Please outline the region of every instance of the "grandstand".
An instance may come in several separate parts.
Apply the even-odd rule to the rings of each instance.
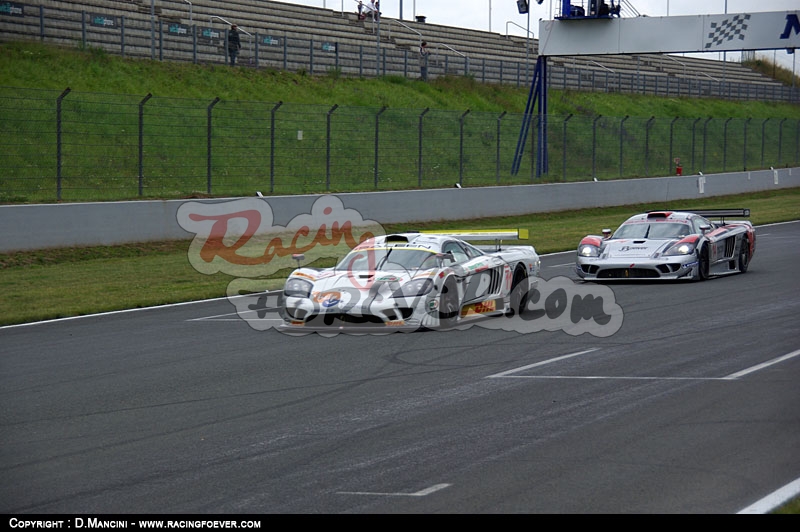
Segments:
[[[482,82],[529,84],[538,47],[536,39],[443,25],[382,17],[379,24],[369,19],[359,21],[353,4],[350,12],[261,0],[230,0],[223,3],[206,0],[84,0],[79,2],[33,0],[26,2],[8,2],[8,12],[0,13],[0,41],[35,40],[54,45],[95,47],[128,57],[213,64],[226,64],[226,38],[230,23],[238,24],[243,42],[238,64],[258,68],[270,68],[319,74],[333,71],[346,76],[397,75],[410,78],[419,77],[418,45],[427,40],[432,51],[428,76],[469,75]],[[739,99],[796,101],[797,92],[738,63],[680,56],[647,54],[643,55],[550,57],[550,84],[555,88],[639,93],[666,96],[712,96]]]

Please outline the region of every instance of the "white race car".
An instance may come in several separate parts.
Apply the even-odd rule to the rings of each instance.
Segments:
[[[703,280],[710,277],[746,272],[755,250],[756,237],[753,225],[747,220],[725,221],[725,217],[735,216],[740,217],[749,216],[749,209],[720,209],[687,212],[671,211],[656,211],[639,214],[627,219],[612,235],[610,230],[604,230],[604,236],[591,235],[584,237],[578,245],[576,260],[576,273],[581,279],[589,281],[638,280]],[[707,218],[718,218],[716,223]]]
[[[525,306],[528,290],[534,286],[540,270],[540,259],[532,245],[501,246],[501,240],[527,238],[527,231],[498,230],[443,233],[412,232],[371,238],[358,245],[333,267],[321,269],[302,267],[292,272],[285,285],[279,305],[284,322],[281,329],[304,331],[318,330],[381,331],[452,328],[468,320],[518,312]],[[491,248],[472,245],[466,241],[496,241]]]

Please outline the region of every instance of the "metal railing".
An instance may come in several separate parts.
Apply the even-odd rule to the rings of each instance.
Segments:
[[[418,31],[399,20],[395,19],[390,19],[390,22],[388,34],[388,37],[391,41],[392,35],[392,24],[398,24],[401,26],[418,35],[419,40],[417,44],[421,46],[423,39],[422,33]]]

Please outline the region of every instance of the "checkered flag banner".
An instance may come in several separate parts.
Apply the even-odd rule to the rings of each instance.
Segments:
[[[722,45],[723,43],[737,39],[744,40],[748,25],[747,23],[752,16],[749,14],[739,14],[730,19],[726,19],[721,23],[712,22],[709,27],[713,30],[708,34],[709,43],[708,41],[705,46],[706,49]]]

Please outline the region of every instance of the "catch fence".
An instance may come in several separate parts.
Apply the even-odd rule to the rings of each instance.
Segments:
[[[370,107],[170,98],[153,96],[0,88],[0,140],[4,148],[4,163],[0,168],[0,202],[83,201],[254,195],[258,192],[273,195],[403,190],[460,186],[465,187],[617,179],[748,170],[797,165],[800,160],[800,120],[792,119],[567,116],[547,115],[547,173],[538,172],[538,116],[533,119],[518,173],[511,173],[523,118],[523,114]]]

